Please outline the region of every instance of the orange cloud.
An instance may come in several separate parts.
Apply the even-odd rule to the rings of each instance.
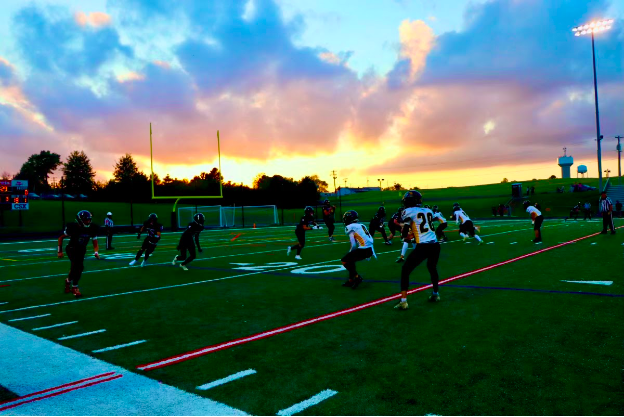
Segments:
[[[77,24],[82,27],[89,26],[96,28],[107,26],[111,24],[111,16],[103,12],[92,12],[87,14],[80,11],[75,13],[74,18]]]
[[[171,65],[167,62],[158,60],[156,60],[152,62],[158,66],[165,69],[170,69],[171,67]]]
[[[401,46],[401,57],[411,60],[411,76],[413,80],[417,74],[421,72],[425,67],[426,58],[433,46],[435,38],[433,31],[424,21],[420,20],[412,21],[404,20],[399,27],[399,31]]]
[[[117,78],[118,82],[123,83],[135,81],[141,81],[145,79],[145,75],[141,74],[131,71],[128,72],[117,76]]]

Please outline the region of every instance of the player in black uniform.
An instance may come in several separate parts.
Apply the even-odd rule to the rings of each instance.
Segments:
[[[335,214],[336,207],[331,205],[330,200],[326,199],[323,204],[323,219],[328,229],[329,241],[334,242],[335,240],[333,236],[333,233],[335,229],[334,225],[335,221],[334,212]]]
[[[299,222],[296,227],[295,232],[298,242],[297,244],[288,247],[287,252],[287,256],[290,255],[291,251],[296,249],[297,253],[294,259],[300,260],[302,259],[300,255],[302,250],[305,245],[305,231],[312,229],[322,229],[322,227],[317,225],[314,218],[314,209],[308,205],[304,210],[304,215]]]
[[[401,218],[404,207],[402,206],[397,209],[397,210],[391,217],[390,221],[388,222],[388,226],[390,233],[387,240],[391,241],[396,234],[400,234],[402,229],[400,222],[401,222]]]
[[[87,246],[90,239],[92,240],[95,258],[99,259],[97,233],[99,228],[92,223],[92,216],[90,212],[83,210],[76,215],[76,222],[68,223],[63,233],[58,239],[58,257],[62,259],[64,255],[62,250],[63,240],[67,237],[71,238],[66,247],[66,251],[70,261],[70,270],[68,276],[65,281],[65,293],[73,293],[76,298],[82,297],[78,287],[78,283],[84,268],[84,259],[86,255]]]
[[[163,228],[164,227],[157,222],[158,217],[156,213],[151,213],[141,228],[138,233],[137,240],[139,240],[142,233],[147,233],[141,248],[137,253],[135,259],[128,264],[132,266],[140,259],[145,251],[145,259],[141,262],[141,267],[145,266],[149,257],[154,251],[161,236]]]
[[[189,223],[186,230],[182,233],[179,244],[176,249],[180,251],[180,255],[176,255],[171,263],[174,265],[178,262],[182,262],[179,266],[185,271],[189,270],[186,266],[196,258],[195,245],[200,253],[204,251],[200,248],[199,235],[204,229],[205,216],[201,213],[196,213],[193,217],[193,221]],[[190,255],[187,258],[187,249]]]
[[[376,231],[380,231],[386,245],[391,245],[391,242],[389,241],[385,231],[384,222],[385,224],[385,218],[386,214],[385,207],[381,206],[371,220],[369,226],[369,232],[373,238]]]

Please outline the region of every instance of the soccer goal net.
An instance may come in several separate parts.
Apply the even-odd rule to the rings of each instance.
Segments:
[[[178,224],[179,228],[184,228],[192,221],[194,213],[203,213],[205,217],[205,227],[240,227],[269,226],[279,224],[277,208],[274,204],[264,206],[234,206],[230,207],[214,206],[182,207],[178,208]]]
[[[204,227],[222,227],[221,212],[221,206],[187,206],[187,207],[178,207],[178,228],[182,229],[186,228],[189,223],[193,221],[193,216],[197,213],[204,213],[205,219]]]

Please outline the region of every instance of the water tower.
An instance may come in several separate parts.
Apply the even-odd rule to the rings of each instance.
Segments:
[[[587,175],[587,167],[584,165],[579,165],[577,168],[577,177],[578,179],[580,173],[581,177],[586,177]]]
[[[564,152],[564,156],[562,156],[558,158],[558,164],[561,168],[561,178],[570,178],[570,168],[573,164],[573,157],[566,154],[567,148],[563,148]]]

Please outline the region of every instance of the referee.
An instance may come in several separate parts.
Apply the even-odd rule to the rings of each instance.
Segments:
[[[113,250],[115,249],[112,245],[113,230],[114,224],[112,218],[112,212],[108,212],[105,220],[106,242],[106,249],[109,250]]]
[[[611,229],[611,235],[616,234],[613,221],[613,204],[610,198],[608,198],[606,193],[604,190],[599,201],[599,206],[603,219],[603,229],[601,234],[607,234],[607,228]]]

